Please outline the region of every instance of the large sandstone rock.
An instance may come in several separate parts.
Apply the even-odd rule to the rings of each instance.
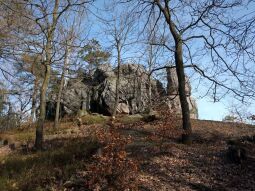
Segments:
[[[144,112],[148,104],[148,94],[147,90],[148,84],[148,76],[145,69],[141,65],[133,64],[125,64],[120,67],[119,99],[122,109],[117,111],[124,113],[128,112],[133,114],[138,113]],[[104,110],[103,113],[112,114],[115,103],[115,98],[117,74],[117,69],[113,70],[113,73],[109,72],[108,68],[97,68],[99,69],[95,72],[94,79],[98,79],[98,74],[100,74],[101,79],[98,85],[94,86],[93,89],[91,98],[92,104],[90,110],[97,112]],[[159,94],[159,89],[160,87],[155,80],[152,80],[153,97]],[[125,112],[122,110],[125,104]],[[104,76],[104,79],[101,77]]]
[[[94,73],[89,75],[84,72],[80,74],[79,72],[80,79],[70,79],[67,85],[64,89],[61,103],[63,112],[70,114],[77,114],[80,110],[85,111],[89,111],[93,113],[98,113],[106,115],[111,115],[115,105],[115,98],[117,74],[117,69],[112,69],[111,65],[105,64],[100,66],[92,72]],[[123,64],[120,68],[119,102],[117,109],[117,113],[128,114],[133,114],[148,111],[148,105],[149,101],[148,90],[149,85],[148,74],[143,66],[136,64]],[[152,103],[157,103],[163,101],[167,107],[167,109],[181,114],[181,107],[178,94],[178,81],[175,69],[167,69],[168,83],[166,90],[159,80],[151,79],[152,99]],[[197,108],[195,100],[191,96],[191,88],[187,77],[186,88],[186,92],[191,112],[191,118],[197,118]]]
[[[167,88],[167,96],[164,104],[167,105],[167,106],[169,110],[179,114],[181,114],[181,108],[180,99],[178,93],[178,79],[177,75],[176,70],[175,68],[168,68],[166,69],[167,75],[167,83],[168,81]],[[198,110],[197,106],[196,101],[195,99],[191,97],[191,86],[189,80],[190,79],[186,76],[185,78],[186,82],[185,86],[185,90],[190,111],[190,117],[194,119],[197,119],[198,117]]]
[[[166,69],[167,75],[167,94],[170,95],[178,95],[178,79],[177,75],[176,70],[175,68],[168,68]],[[189,79],[186,75],[185,81],[186,79],[185,89],[186,95],[189,96],[191,95],[191,86],[189,80]]]
[[[125,103],[119,103],[117,107],[117,113],[124,114],[129,114],[130,113],[129,106]]]
[[[181,108],[180,99],[178,95],[174,95],[176,96],[167,96],[163,102],[163,106],[167,106],[165,107],[170,110],[170,111],[175,113],[177,114],[181,114]],[[193,119],[198,119],[198,110],[197,105],[195,99],[190,96],[187,96],[187,100],[189,105],[190,113],[190,117]],[[166,108],[164,107],[162,107],[162,108]]]
[[[62,101],[63,104],[66,112],[68,113],[72,113],[75,111],[79,111],[80,109],[84,109],[84,110],[88,109],[90,94],[89,96],[90,89],[88,85],[86,84],[81,80],[75,80],[71,81],[71,79],[68,84],[65,88],[63,92]]]
[[[112,69],[110,65],[102,65],[96,69],[91,79],[87,78],[85,73],[84,75],[84,79],[78,80],[69,81],[68,85],[65,89],[63,95],[62,102],[67,113],[74,113],[80,109],[87,110],[94,112],[110,115],[113,111],[115,103],[116,82],[117,78],[117,69]],[[120,69],[120,79],[119,98],[120,102],[117,109],[117,112],[122,113],[130,113],[128,114],[141,113],[147,109],[148,101],[148,94],[147,90],[148,84],[148,76],[146,72],[145,68],[140,65],[136,64],[123,64]],[[159,81],[155,80],[151,80],[151,82],[153,97],[161,95],[165,92],[163,86]]]

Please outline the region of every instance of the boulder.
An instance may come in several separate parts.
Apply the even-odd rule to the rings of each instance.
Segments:
[[[81,80],[69,80],[67,87],[64,88],[62,99],[62,102],[64,106],[64,110],[69,114],[74,112],[75,111],[76,112],[81,109],[83,110],[87,110],[88,109],[87,107],[90,95],[90,89],[88,85],[86,84]]]
[[[177,75],[176,70],[175,68],[168,68],[166,69],[167,77],[167,95],[178,95],[178,79]],[[187,96],[190,96],[191,94],[191,86],[189,80],[189,79],[186,75],[185,77],[185,81],[186,79],[185,86],[185,91]]]
[[[75,113],[81,109],[93,112],[107,115],[111,115],[113,111],[115,104],[116,81],[117,79],[117,69],[112,69],[110,65],[104,64],[106,65],[100,65],[94,72],[92,79],[88,80],[85,73],[84,75],[84,79],[76,80],[70,80],[68,85],[64,90],[62,101],[65,109],[66,113]],[[145,68],[140,65],[136,64],[123,64],[120,68],[120,74],[119,97],[120,103],[118,106],[117,111],[118,113],[131,114],[139,113],[143,112],[146,108],[148,103],[148,94],[147,90],[148,84],[148,76],[146,72]],[[164,93],[164,89],[162,85],[159,81],[155,80],[151,80],[151,82],[153,97],[158,96]]]
[[[167,75],[167,83],[168,81],[167,88],[167,96],[166,96],[164,101],[163,102],[166,107],[171,111],[178,114],[181,114],[181,108],[180,99],[178,93],[178,81],[177,74],[175,68],[168,68],[166,69]],[[190,117],[194,119],[197,119],[198,117],[198,110],[197,106],[196,101],[195,99],[191,97],[191,86],[189,80],[189,79],[186,75],[185,93],[186,91],[187,100],[189,105],[190,113]]]
[[[174,96],[172,95],[164,98],[164,100],[161,105],[162,105],[162,108],[167,109],[172,112],[177,114],[181,114],[181,106],[180,99],[178,95]],[[187,100],[189,105],[190,113],[190,117],[193,119],[198,119],[198,110],[197,106],[196,101],[195,99],[189,96],[187,96]]]
[[[128,114],[145,113],[148,108],[149,99],[148,90],[149,85],[151,86],[151,94],[152,104],[157,104],[162,101],[167,105],[167,109],[181,114],[181,108],[178,93],[178,81],[175,69],[167,69],[167,79],[168,84],[166,89],[160,81],[153,78],[151,79],[149,84],[148,73],[144,67],[138,64],[121,64],[120,69],[119,98],[119,103],[117,107],[117,112],[123,114]],[[113,111],[115,104],[117,69],[113,69],[109,64],[103,64],[96,68],[93,73],[88,74],[84,71],[80,70],[79,74],[77,79],[70,79],[64,88],[61,103],[61,108],[65,114],[76,114],[80,111],[85,111],[107,115],[111,115]],[[191,118],[197,118],[197,108],[195,100],[191,96],[191,90],[188,78],[187,77],[186,88],[186,92],[191,112]],[[48,107],[47,112],[47,116],[52,118],[52,115],[48,115],[51,113],[55,114],[55,105],[54,101]]]
[[[129,106],[125,103],[119,103],[117,107],[117,113],[124,114],[129,114],[130,113]]]

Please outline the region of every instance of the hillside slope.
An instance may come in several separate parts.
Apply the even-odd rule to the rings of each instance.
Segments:
[[[35,152],[31,149],[34,137],[34,128],[4,132],[0,133],[0,138],[9,140],[9,146],[0,146],[0,190],[87,190],[85,183],[89,168],[95,164],[95,173],[98,172],[98,162],[95,156],[103,149],[112,144],[106,137],[108,146],[102,143],[98,137],[98,132],[100,132],[99,137],[115,136],[115,134],[109,134],[109,129],[113,128],[115,133],[121,134],[115,139],[111,139],[118,149],[125,141],[125,151],[119,150],[125,154],[117,157],[126,157],[124,161],[134,160],[138,168],[133,171],[123,166],[123,172],[127,177],[131,173],[135,174],[138,189],[151,191],[162,190],[253,190],[255,187],[255,162],[252,160],[245,161],[239,164],[229,161],[227,157],[228,147],[228,140],[237,140],[247,136],[251,137],[255,135],[255,126],[233,123],[227,123],[210,121],[192,120],[194,136],[194,141],[192,145],[182,145],[178,140],[182,132],[179,119],[175,118],[165,118],[150,122],[145,122],[139,116],[131,117],[127,117],[123,116],[112,122],[107,118],[93,119],[88,122],[88,117],[84,124],[79,127],[73,122],[63,122],[60,128],[56,130],[51,129],[52,124],[48,123],[45,132],[45,146],[46,150],[42,152]],[[16,150],[8,149],[12,143],[15,143]],[[104,164],[116,164],[107,159]],[[99,184],[97,190],[106,190]],[[117,175],[111,171],[110,176]],[[113,165],[111,169],[116,169]],[[99,172],[98,176],[102,176]],[[135,190],[134,186],[131,190]]]

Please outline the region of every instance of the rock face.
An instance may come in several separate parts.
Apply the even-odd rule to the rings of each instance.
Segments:
[[[91,78],[86,77],[81,80],[70,81],[67,87],[65,88],[62,102],[68,114],[76,111],[80,109],[100,113],[107,115],[111,114],[113,110],[115,102],[116,82],[117,77],[116,76],[117,70],[113,69],[108,65],[102,65],[98,67]],[[145,70],[141,65],[131,64],[123,64],[120,69],[120,79],[119,98],[120,102],[117,108],[117,113],[130,114],[139,113],[143,112],[147,109],[148,103],[148,76]],[[151,84],[152,88],[153,97],[159,96],[160,94],[165,93],[165,91],[162,85],[159,81],[152,80]]]
[[[64,89],[61,104],[63,105],[62,110],[66,113],[76,113],[80,110],[89,111],[94,113],[98,113],[106,115],[111,115],[115,104],[115,95],[116,89],[117,71],[109,65],[100,65],[94,72],[92,76],[89,76],[84,73],[83,78],[80,79],[70,80]],[[120,68],[119,103],[117,107],[117,113],[130,114],[141,113],[147,110],[149,101],[148,90],[149,85],[148,74],[143,66],[136,64],[123,64]],[[169,110],[176,110],[180,113],[181,109],[178,94],[178,82],[175,70],[167,70],[168,82],[167,90],[166,91],[161,82],[151,78],[152,103],[158,102],[164,100]],[[197,118],[197,107],[194,99],[190,96],[191,89],[188,80],[186,90],[191,111],[196,110],[194,116],[192,113],[192,118]]]
[[[181,112],[181,108],[180,99],[178,93],[178,81],[177,74],[175,68],[168,68],[166,69],[167,75],[167,97],[166,95],[165,103],[170,110],[176,112],[180,114]],[[197,119],[198,117],[198,110],[197,105],[195,99],[191,97],[191,86],[189,80],[189,79],[186,75],[185,93],[186,91],[187,100],[189,105],[190,113],[191,118]]]
[[[168,68],[166,69],[167,77],[167,95],[178,95],[178,79],[177,75],[176,70],[175,68]],[[187,76],[186,75],[186,80],[185,91],[187,96],[191,96],[191,88],[189,80]]]

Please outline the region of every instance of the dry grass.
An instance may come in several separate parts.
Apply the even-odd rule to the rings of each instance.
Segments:
[[[55,140],[47,143],[47,151],[32,153],[34,152],[28,153],[17,152],[12,154],[7,157],[2,157],[0,165],[0,190],[24,190],[29,191],[49,188],[56,187],[62,182],[66,180],[73,174],[84,166],[84,161],[88,160],[92,155],[98,147],[97,143],[86,140],[80,139],[67,139],[65,140],[61,139],[59,140]]]

